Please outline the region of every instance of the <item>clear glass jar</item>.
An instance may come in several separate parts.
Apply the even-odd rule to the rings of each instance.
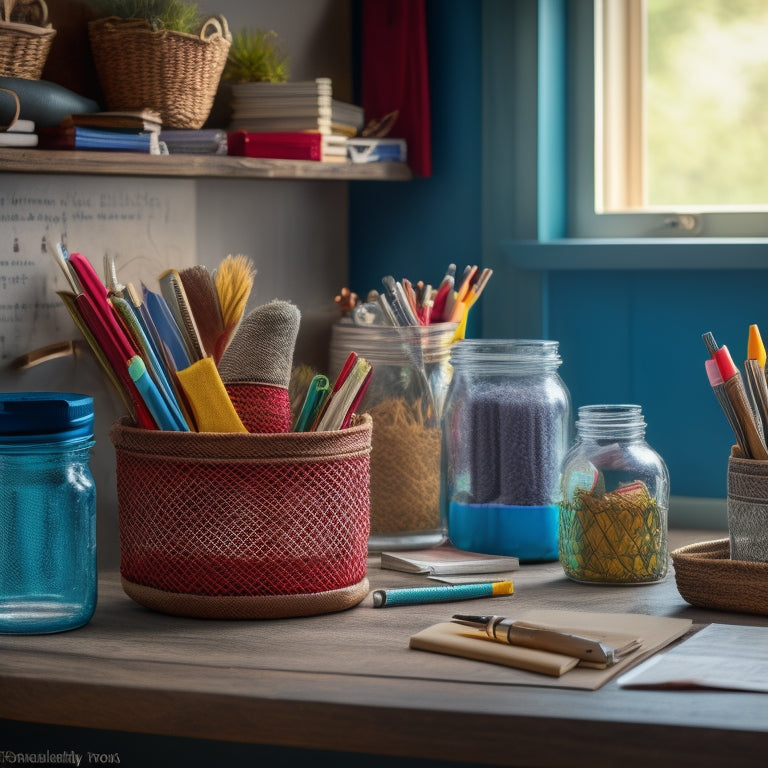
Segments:
[[[613,584],[640,584],[658,582],[666,576],[668,564],[667,522],[669,498],[669,475],[663,459],[645,441],[645,422],[640,405],[591,405],[578,408],[577,440],[563,463],[559,558],[567,577],[579,582]]]
[[[561,362],[556,341],[532,340],[463,340],[453,345],[450,357],[454,372],[445,407],[444,424],[443,502],[448,522],[448,536],[454,546],[469,551],[516,556],[522,561],[552,561],[558,559],[559,478],[563,459],[570,444],[571,403],[569,391],[557,372]]]
[[[441,424],[443,406],[451,377],[450,352],[457,325],[448,323],[396,328],[385,326],[360,326],[346,321],[333,326],[329,362],[332,377],[340,370],[348,354],[353,351],[368,360],[373,368],[371,381],[358,411],[370,413],[373,420],[372,446],[370,470],[371,528],[368,543],[369,551],[428,548],[440,545],[446,538],[446,525],[440,504]]]
[[[88,623],[95,609],[97,589],[95,488],[89,465],[93,426],[93,399],[86,395],[37,392],[0,394],[0,632],[19,634],[48,633],[73,629]]]

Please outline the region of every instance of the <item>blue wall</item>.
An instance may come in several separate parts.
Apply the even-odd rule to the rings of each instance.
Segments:
[[[600,402],[634,402],[642,405],[648,427],[647,441],[663,455],[670,471],[672,493],[679,496],[726,497],[726,466],[733,435],[708,383],[704,369],[707,354],[701,335],[711,330],[719,344],[726,344],[738,366],[746,357],[749,324],[756,323],[768,329],[768,307],[765,303],[768,274],[761,270],[716,271],[684,270],[620,271],[555,271],[548,275],[549,334],[560,341],[563,363],[561,372],[571,391],[574,406]]]
[[[481,236],[481,142],[480,3],[469,0],[427,0],[433,170],[431,178],[415,178],[407,183],[350,182],[350,288],[362,297],[371,289],[382,290],[381,278],[386,275],[438,285],[449,263],[456,263],[460,271],[466,264],[479,264]],[[480,315],[472,313],[470,332],[475,328]]]

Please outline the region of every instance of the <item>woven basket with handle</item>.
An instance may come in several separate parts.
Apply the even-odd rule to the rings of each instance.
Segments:
[[[18,4],[12,0],[3,0],[3,17],[0,21],[0,76],[38,80],[41,76],[56,32],[48,21],[48,11],[44,0],[34,0]],[[31,23],[12,21],[15,16],[14,11],[24,9],[23,18],[28,18]]]
[[[89,22],[89,34],[95,65],[108,110],[133,110],[152,109],[161,115],[163,127],[177,129],[197,129],[202,127],[210,113],[231,44],[231,35],[224,17],[210,18],[203,26],[199,36],[167,30],[154,31],[146,20],[109,17]]]

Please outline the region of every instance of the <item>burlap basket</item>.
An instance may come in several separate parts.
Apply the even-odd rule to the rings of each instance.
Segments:
[[[56,32],[48,21],[48,11],[44,0],[35,0],[25,5],[26,10],[33,12],[35,23],[20,23],[7,20],[0,21],[0,76],[39,80],[47,60],[53,40]]]
[[[358,604],[368,593],[367,543],[370,527],[369,463],[372,427],[370,416],[362,415],[353,427],[335,432],[255,434],[191,433],[144,430],[132,426],[127,416],[115,423],[109,433],[116,452],[122,584],[125,592],[138,603],[163,613],[201,618],[248,619],[305,616],[342,610]]]
[[[211,18],[204,24],[199,36],[167,30],[153,31],[146,20],[109,17],[89,22],[89,34],[94,61],[107,109],[122,111],[151,109],[159,113],[164,127],[171,129],[199,129],[209,116],[228,54],[232,38],[224,17]]]
[[[677,587],[682,597],[690,604],[698,607],[744,613],[768,615],[768,563],[737,560],[730,559],[730,541],[726,538],[684,546],[671,552]]]

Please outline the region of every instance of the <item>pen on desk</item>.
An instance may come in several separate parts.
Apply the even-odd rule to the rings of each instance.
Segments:
[[[406,587],[402,588],[381,589],[373,591],[373,607],[377,608],[391,606],[420,605],[424,604],[509,595],[514,594],[514,586],[512,581],[500,581],[496,582],[473,583],[438,586]]]
[[[487,637],[497,642],[557,653],[600,664],[613,665],[617,659],[613,648],[596,640],[561,631],[529,625],[499,616],[478,616],[454,615],[451,620],[456,623],[482,630]]]

